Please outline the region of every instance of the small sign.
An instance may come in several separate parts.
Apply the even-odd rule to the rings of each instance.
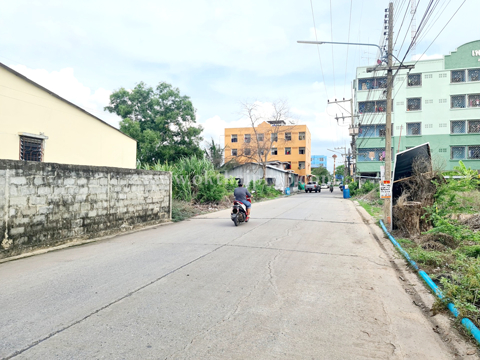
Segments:
[[[380,196],[382,199],[391,198],[391,181],[387,180],[383,180],[380,184]]]

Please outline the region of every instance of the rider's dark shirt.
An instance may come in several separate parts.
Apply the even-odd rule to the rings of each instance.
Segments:
[[[246,198],[247,194],[250,198],[251,196],[251,195],[246,188],[242,187],[239,187],[234,190],[235,201],[236,200],[241,201],[241,200],[245,201],[247,200]]]

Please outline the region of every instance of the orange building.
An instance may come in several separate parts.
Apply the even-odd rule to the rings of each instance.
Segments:
[[[311,174],[311,134],[306,125],[287,125],[282,121],[271,121],[269,122],[263,122],[256,127],[230,128],[225,128],[225,163],[234,160],[240,164],[250,162],[277,161],[285,162],[285,170],[291,170],[303,177],[307,176]]]

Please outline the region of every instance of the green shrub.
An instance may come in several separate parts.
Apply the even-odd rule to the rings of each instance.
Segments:
[[[205,175],[202,181],[198,183],[197,188],[197,192],[195,196],[195,200],[200,203],[211,202],[219,202],[223,199],[227,192],[224,183],[224,177],[218,175],[217,171],[208,171]]]

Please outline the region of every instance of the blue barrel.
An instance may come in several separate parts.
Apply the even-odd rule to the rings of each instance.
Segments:
[[[350,198],[350,189],[346,188],[344,188],[343,193],[343,198],[345,199]]]
[[[288,187],[286,188],[285,189],[285,195],[290,195],[290,188]]]

